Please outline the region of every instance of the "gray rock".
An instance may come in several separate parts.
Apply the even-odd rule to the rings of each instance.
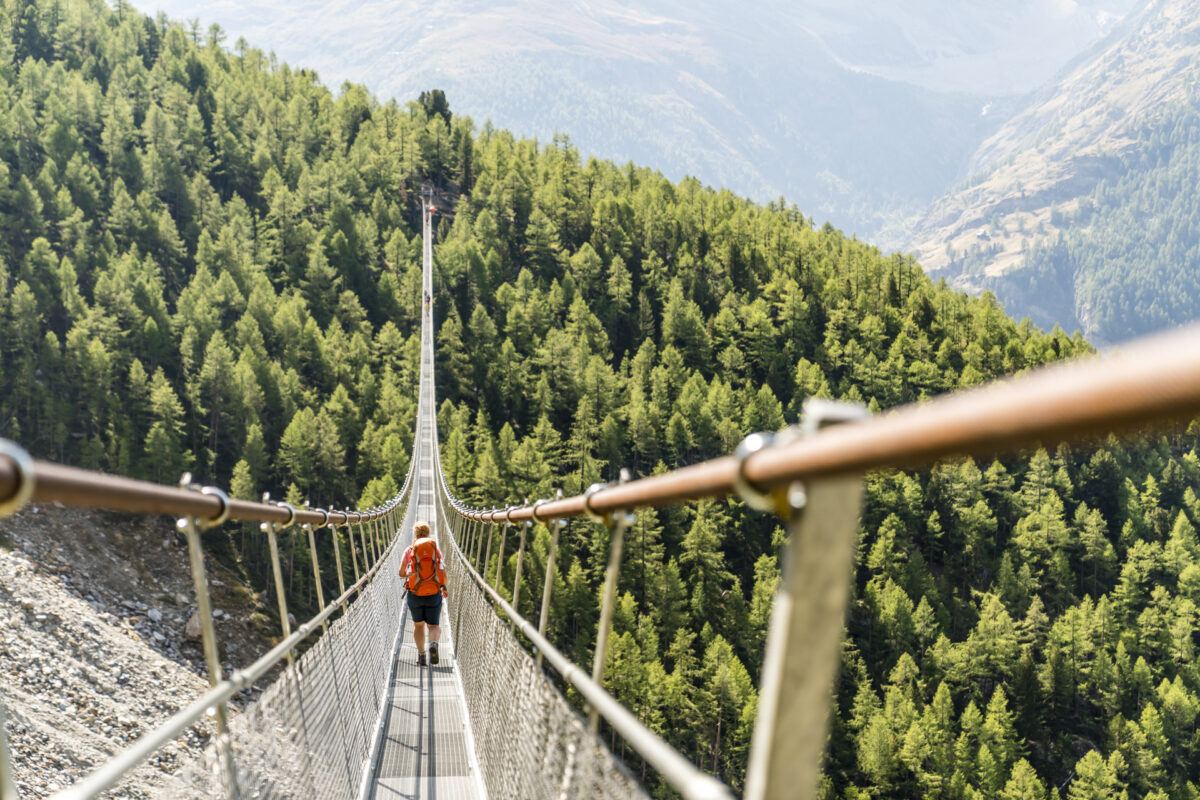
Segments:
[[[201,638],[201,621],[198,612],[194,612],[188,620],[184,629],[184,636],[189,640],[198,642]]]

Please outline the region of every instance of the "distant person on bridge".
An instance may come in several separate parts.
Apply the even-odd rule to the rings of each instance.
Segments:
[[[414,641],[418,650],[418,666],[426,665],[425,630],[428,625],[430,642],[429,651],[429,663],[435,665],[439,663],[438,645],[441,633],[439,622],[443,598],[448,597],[443,555],[432,536],[429,522],[419,521],[414,526],[414,541],[403,554],[399,574],[406,579],[406,592],[407,606],[414,623]]]

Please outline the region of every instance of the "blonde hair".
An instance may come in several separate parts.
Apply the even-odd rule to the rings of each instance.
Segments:
[[[413,532],[414,536],[414,539],[422,538],[431,536],[431,529],[429,523],[425,521],[418,521],[414,526]]]

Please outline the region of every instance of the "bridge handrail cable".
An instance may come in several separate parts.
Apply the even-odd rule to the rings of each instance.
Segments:
[[[589,510],[600,514],[646,506],[663,506],[738,493],[739,480],[764,493],[785,490],[795,482],[858,474],[878,468],[915,467],[956,456],[995,456],[1138,427],[1188,420],[1200,412],[1200,325],[1179,331],[1141,339],[1113,353],[1046,366],[975,388],[896,408],[878,416],[828,428],[813,437],[789,436],[743,458],[727,456],[584,494],[543,501],[536,510],[539,519],[587,516]],[[452,497],[454,510],[469,519],[496,524],[533,520],[534,504],[495,510],[472,507]]]
[[[489,584],[471,564],[455,538],[451,542],[452,552],[474,582],[529,640],[540,654],[549,662],[564,680],[574,686],[591,707],[599,712],[622,739],[653,767],[686,800],[722,800],[733,797],[728,788],[720,781],[699,769],[668,743],[647,727],[600,685],[593,681],[585,669],[571,661],[538,631],[538,627],[525,618]],[[436,472],[443,499],[451,498],[438,462]]]

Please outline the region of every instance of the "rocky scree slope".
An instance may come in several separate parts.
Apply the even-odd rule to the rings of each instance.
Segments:
[[[207,686],[199,643],[193,640],[195,607],[186,549],[167,520],[34,507],[0,523],[0,696],[13,755],[18,790],[22,797],[45,797],[83,777],[112,754],[120,751],[200,695]],[[251,662],[270,645],[258,599],[210,558],[208,567],[214,590],[214,610],[225,670]],[[149,797],[186,758],[206,744],[212,730],[206,720],[159,752],[108,795],[112,797]]]

